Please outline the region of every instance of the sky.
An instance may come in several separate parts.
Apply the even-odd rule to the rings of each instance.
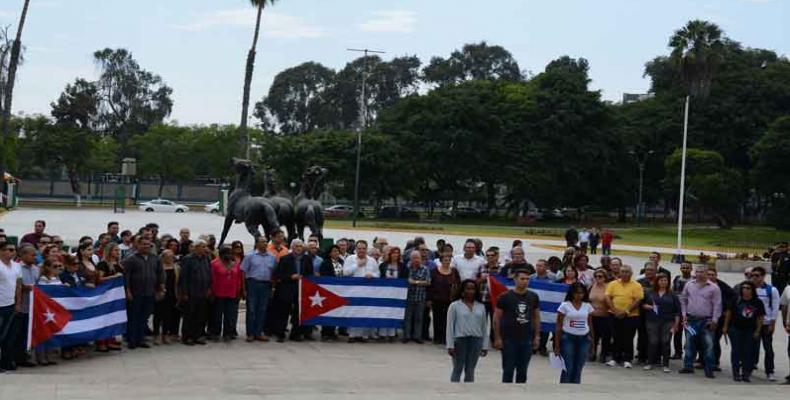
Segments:
[[[446,56],[467,43],[485,41],[505,47],[511,52],[523,70],[533,74],[541,72],[550,61],[561,56],[584,57],[590,61],[592,89],[601,90],[604,100],[619,101],[624,93],[646,93],[650,82],[643,77],[644,63],[656,56],[667,54],[668,37],[690,19],[703,19],[718,23],[728,36],[748,47],[768,48],[788,57],[790,49],[790,0],[455,0],[281,0],[265,10],[252,90],[252,104],[262,99],[277,72],[307,61],[316,61],[338,70],[359,54],[348,52],[346,48],[368,48],[386,51],[384,58],[416,54],[426,63],[434,56]],[[252,41],[255,13],[248,0],[32,0],[22,39],[27,48],[25,64],[19,70],[14,102],[14,113],[49,114],[49,104],[77,77],[96,79],[97,71],[91,54],[98,49],[123,47],[131,51],[141,67],[160,75],[174,91],[174,108],[170,120],[185,124],[239,123],[245,57]],[[24,0],[1,0],[0,5],[0,26],[10,25],[13,33]]]

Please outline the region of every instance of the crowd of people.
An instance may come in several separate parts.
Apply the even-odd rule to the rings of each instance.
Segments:
[[[408,241],[402,249],[379,236],[371,242],[342,238],[322,249],[319,236],[287,242],[282,231],[270,232],[270,240],[262,236],[248,253],[240,241],[218,247],[212,234],[192,238],[189,229],[181,229],[176,236],[161,234],[155,222],[134,231],[121,231],[118,222],[107,223],[107,230],[96,237],[83,236],[74,247],[65,247],[62,238],[46,231],[46,221],[35,221],[34,230],[14,245],[0,230],[0,372],[21,367],[47,366],[82,356],[89,351],[103,352],[120,351],[124,341],[129,351],[179,342],[187,346],[236,340],[240,302],[244,301],[246,342],[336,341],[345,336],[350,344],[370,341],[432,343],[444,346],[452,360],[451,382],[473,382],[478,359],[494,347],[502,356],[502,382],[526,383],[532,355],[557,357],[563,364],[560,383],[581,383],[585,362],[597,362],[614,367],[670,370],[670,360],[682,358],[681,374],[691,374],[700,368],[709,379],[720,370],[722,337],[730,341],[732,380],[749,383],[762,354],[766,380],[776,381],[772,341],[777,330],[790,334],[790,287],[785,287],[790,266],[787,243],[778,243],[772,255],[772,284],[767,283],[767,270],[759,266],[745,270],[744,281],[732,287],[719,279],[715,267],[683,263],[676,277],[661,265],[661,255],[654,252],[639,270],[610,255],[611,247],[606,245],[598,267],[591,266],[587,251],[596,252],[598,240],[569,237],[564,256],[527,262],[523,243],[516,239],[509,250],[484,246],[480,239],[467,239],[458,253],[448,241],[438,240],[432,249],[421,236]],[[60,349],[26,349],[30,293],[35,285],[62,285],[91,288],[123,275],[128,317],[126,334]],[[299,325],[298,280],[311,276],[354,277],[373,279],[405,279],[409,283],[402,329],[318,327]],[[556,306],[556,321],[541,321],[541,298],[528,287],[531,280],[567,284],[565,300]],[[494,275],[513,280],[513,288],[493,301],[487,278]],[[541,331],[541,322],[556,322],[554,332]]]

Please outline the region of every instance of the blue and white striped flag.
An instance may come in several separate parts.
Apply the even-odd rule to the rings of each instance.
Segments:
[[[310,277],[300,280],[300,322],[305,325],[320,325],[344,327],[375,328],[401,328],[403,323],[408,289],[408,281],[401,279],[385,279],[318,277]]]

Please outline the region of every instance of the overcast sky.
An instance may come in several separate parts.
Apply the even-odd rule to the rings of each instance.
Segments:
[[[784,56],[790,53],[790,0],[475,0],[282,0],[265,12],[252,92],[253,104],[265,94],[275,74],[284,69],[312,59],[336,70],[358,54],[346,52],[347,47],[365,47],[387,51],[385,58],[417,54],[426,64],[432,55],[445,56],[466,43],[483,41],[504,46],[514,55],[523,70],[539,73],[551,59],[564,55],[589,59],[593,89],[601,89],[606,100],[619,100],[624,92],[645,92],[650,84],[642,77],[644,63],[656,55],[666,54],[669,35],[690,19],[700,18],[718,23],[728,36],[748,46],[771,49]],[[250,46],[255,13],[248,0],[32,0],[22,42],[27,46],[26,62],[19,72],[13,112],[49,114],[49,105],[68,83],[79,77],[94,79],[97,73],[90,54],[99,48],[122,47],[130,49],[142,67],[158,74],[174,89],[175,106],[171,118],[183,124],[238,123],[246,52]],[[1,0],[0,5],[0,25],[12,25],[13,33],[23,0]]]

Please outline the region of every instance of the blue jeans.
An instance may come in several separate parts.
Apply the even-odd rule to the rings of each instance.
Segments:
[[[561,355],[565,364],[566,370],[562,371],[560,379],[560,383],[581,383],[581,373],[588,355],[590,341],[587,335],[580,336],[567,333],[563,333],[560,344],[561,348]]]
[[[714,343],[714,336],[715,332],[710,330],[706,327],[707,319],[695,319],[688,321],[688,325],[697,332],[693,337],[687,334],[687,339],[684,356],[684,369],[693,369],[693,362],[698,350],[696,347],[699,345],[703,348],[699,349],[703,356],[705,374],[712,374],[715,363]]]
[[[412,302],[408,302],[405,310],[403,339],[406,340],[410,339],[415,340],[420,340],[422,337],[422,331],[425,302]]]
[[[14,343],[12,343],[14,335],[12,330],[14,321],[15,311],[15,306],[13,305],[4,307],[0,307],[0,369],[10,369],[14,362],[14,355],[13,353]]]
[[[759,350],[759,340],[754,338],[754,330],[735,327],[730,327],[728,333],[731,343],[731,364],[734,377],[742,376],[745,377],[750,377],[755,365],[755,356]]]
[[[460,382],[462,371],[464,374],[464,382],[474,382],[474,373],[483,345],[481,337],[473,337],[463,337],[455,338],[454,345],[455,354],[453,358],[453,368],[451,376],[451,382]]]
[[[271,282],[265,281],[259,281],[252,279],[246,279],[246,335],[249,337],[257,337],[262,336],[263,328],[266,317],[267,309],[272,288]]]
[[[231,338],[237,335],[236,329],[238,317],[238,300],[235,298],[227,298],[217,297],[214,302],[213,311],[213,325],[214,331],[210,333],[217,338],[221,333],[224,338]]]
[[[528,366],[532,355],[532,351],[533,347],[532,328],[528,328],[529,332],[528,337],[522,340],[512,340],[504,339],[501,353],[502,359],[502,367],[503,371],[502,380],[503,383],[513,383],[513,376],[515,371],[515,383],[526,383]]]
[[[134,295],[131,302],[131,311],[129,315],[130,319],[127,330],[128,332],[128,343],[130,347],[135,347],[142,343],[144,340],[148,320],[153,311],[155,300],[154,296],[148,296]]]

